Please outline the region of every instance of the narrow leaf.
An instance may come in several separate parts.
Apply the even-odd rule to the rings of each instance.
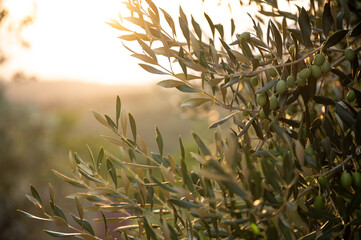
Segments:
[[[156,74],[164,75],[168,74],[168,73],[161,71],[149,65],[145,64],[139,64],[143,69],[151,73]]]
[[[197,107],[207,102],[213,101],[211,99],[201,98],[190,98],[186,100],[181,104],[181,107]]]

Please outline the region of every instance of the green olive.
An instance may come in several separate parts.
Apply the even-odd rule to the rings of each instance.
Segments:
[[[259,94],[257,95],[257,99],[256,100],[258,105],[260,106],[264,106],[266,104],[267,100],[266,94],[264,93]]]
[[[355,60],[354,59],[356,55],[355,51],[352,49],[346,49],[345,52],[345,59],[349,61]]]
[[[319,209],[323,209],[325,204],[325,200],[324,200],[323,196],[320,196],[320,195],[316,197],[314,201],[314,208]]]
[[[325,73],[329,72],[331,70],[331,66],[329,62],[327,61],[326,61],[322,64],[321,69],[323,73]]]
[[[278,80],[276,87],[276,91],[280,94],[282,94],[286,92],[286,82],[284,80],[280,80],[279,82]]]
[[[292,88],[295,86],[295,81],[294,77],[290,75],[291,76],[288,76],[286,81],[287,85],[287,87]]]
[[[289,53],[292,54],[294,53],[295,47],[296,46],[292,45],[288,48]]]
[[[311,69],[312,76],[316,78],[317,79],[321,77],[322,75],[322,73],[321,68],[317,65],[313,65],[312,64]]]
[[[251,226],[250,224],[252,232],[256,235],[260,235],[261,233],[260,229],[259,228],[255,223],[251,223]]]
[[[313,147],[309,145],[309,146],[306,147],[305,152],[307,154],[310,156],[313,156],[314,154],[314,152]]]
[[[356,95],[354,91],[354,90],[351,89],[348,93],[346,99],[347,97],[347,101],[351,102],[355,100],[356,99]]]
[[[273,68],[269,70],[269,73],[271,77],[276,77],[278,74],[276,69],[274,68]]]
[[[307,86],[306,85],[306,79],[298,78],[296,82],[297,85],[301,87]]]
[[[266,119],[267,116],[266,115],[262,107],[259,112],[259,117],[262,119]]]
[[[276,96],[274,95],[272,96],[271,96],[269,100],[270,102],[270,110],[276,110],[278,106],[278,101]]]
[[[341,176],[341,185],[346,188],[350,187],[352,184],[352,177],[350,173],[346,172],[344,172]]]
[[[275,198],[276,199],[278,203],[282,203],[283,201],[283,200],[282,196],[278,195],[276,195]]]
[[[239,35],[239,39],[241,39],[248,40],[250,37],[250,33],[248,32],[244,32]]]
[[[314,64],[320,66],[324,63],[325,59],[325,56],[322,54],[317,54],[314,59]]]
[[[308,68],[305,68],[301,70],[298,75],[301,79],[308,79],[306,78],[310,77],[311,73],[311,70]]]
[[[320,176],[319,178],[318,176],[318,182],[322,188],[325,188],[326,186],[326,180],[324,176]]]
[[[352,179],[353,183],[356,187],[360,187],[361,185],[361,173],[359,172],[354,172],[352,176]]]
[[[251,84],[254,86],[257,86],[258,84],[258,78],[257,77],[253,77],[251,80]]]

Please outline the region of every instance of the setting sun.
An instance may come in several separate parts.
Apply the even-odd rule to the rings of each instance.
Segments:
[[[102,1],[98,0],[35,0],[31,1],[25,0],[11,0],[6,3],[12,17],[19,19],[34,12],[35,18],[34,22],[22,30],[22,36],[29,44],[29,48],[25,49],[15,45],[6,46],[11,53],[11,57],[2,71],[3,75],[10,79],[15,72],[23,72],[28,76],[34,76],[41,80],[57,80],[93,82],[105,84],[147,84],[159,80],[159,76],[150,75],[141,69],[137,64],[137,60],[131,57],[129,52],[122,46],[122,42],[117,37],[122,33],[106,24],[112,19],[119,19],[121,15],[128,16],[129,12],[121,1],[115,0]],[[207,24],[203,16],[203,11],[212,16],[219,18],[219,21],[229,23],[230,18],[229,11],[233,12],[232,17],[236,20],[249,22],[250,20],[246,13],[235,1],[213,1],[205,4],[200,1],[181,1],[182,7],[195,17],[198,22]],[[176,19],[179,13],[179,1],[173,1],[157,0],[156,4],[167,11]],[[257,9],[247,8],[251,12]]]

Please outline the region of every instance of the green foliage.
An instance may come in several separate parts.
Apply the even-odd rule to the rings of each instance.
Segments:
[[[139,65],[150,73],[168,75],[168,79],[158,82],[159,86],[177,89],[194,97],[188,98],[181,106],[207,109],[211,103],[226,110],[226,115],[209,127],[217,127],[214,142],[208,145],[197,133],[192,134],[198,150],[191,153],[192,161],[196,162],[196,167],[191,168],[186,159],[186,150],[180,137],[180,156],[165,155],[163,150],[164,144],[160,130],[156,128],[155,137],[159,151],[149,153],[146,144],[138,134],[135,120],[131,114],[125,114],[118,97],[116,103],[116,119],[94,113],[97,120],[113,131],[114,135],[104,138],[121,149],[119,154],[100,149],[98,160],[84,160],[76,154],[71,155],[74,177],[56,174],[69,183],[87,189],[73,194],[79,215],[72,217],[80,227],[72,226],[58,205],[50,187],[50,199],[51,212],[45,210],[39,195],[32,189],[32,203],[44,213],[40,218],[20,210],[21,215],[38,220],[51,221],[70,228],[72,233],[45,231],[53,237],[77,236],[86,239],[100,239],[101,234],[93,230],[92,222],[85,220],[83,205],[87,204],[86,210],[100,212],[104,218],[95,220],[104,222],[106,239],[115,238],[106,224],[111,221],[118,224],[114,231],[126,239],[293,239],[360,239],[361,190],[359,176],[352,178],[350,172],[359,172],[361,153],[361,112],[360,71],[358,53],[361,48],[359,6],[343,1],[333,1],[326,3],[312,1],[308,10],[302,7],[297,14],[278,10],[277,1],[267,1],[273,11],[266,12],[259,1],[253,1],[261,7],[260,14],[269,18],[265,33],[253,18],[255,33],[234,34],[237,23],[231,22],[232,32],[229,41],[223,26],[204,14],[211,30],[210,35],[203,31],[193,17],[190,24],[184,11],[180,8],[179,24],[182,36],[176,31],[174,19],[164,10],[160,9],[172,32],[164,29],[159,10],[151,0],[141,1],[130,1],[125,4],[132,14],[124,19],[140,27],[142,32],[131,31],[114,19],[110,25],[128,33],[120,38],[126,41],[137,41],[143,51],[133,56],[147,63]],[[181,73],[161,64],[160,58],[167,58],[170,65],[180,64]],[[346,101],[346,95],[350,90],[354,91],[356,101]],[[345,56],[345,51],[351,47],[355,53],[354,59]],[[118,214],[116,218],[106,218],[105,211]],[[257,83],[248,80],[252,77],[258,77]],[[127,130],[127,123],[130,123],[131,137]],[[292,82],[298,78],[296,87]],[[228,128],[222,128],[227,122]]]

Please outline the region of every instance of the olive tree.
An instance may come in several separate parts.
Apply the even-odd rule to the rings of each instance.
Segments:
[[[57,203],[53,191],[50,187],[50,211],[45,211],[44,202],[35,189],[31,187],[32,196],[27,196],[41,212],[41,217],[19,210],[22,215],[68,227],[71,231],[62,232],[44,231],[55,238],[73,236],[86,239],[112,239],[118,237],[128,239],[359,239],[361,227],[361,173],[361,95],[359,58],[361,27],[360,5],[355,1],[309,1],[307,6],[299,7],[297,13],[281,11],[275,1],[251,0],[261,8],[255,16],[250,16],[255,31],[237,32],[240,23],[230,20],[230,35],[231,41],[227,41],[225,27],[204,13],[208,26],[201,26],[180,7],[179,18],[175,19],[163,9],[159,8],[150,0],[125,2],[132,15],[121,20],[113,20],[109,24],[124,33],[121,37],[126,48],[143,63],[139,64],[145,71],[165,77],[157,85],[167,88],[175,88],[191,97],[185,100],[180,106],[198,108],[215,106],[224,116],[209,126],[210,130],[215,131],[213,143],[207,143],[196,133],[192,134],[198,150],[191,153],[191,160],[198,166],[191,168],[186,157],[187,150],[179,137],[180,156],[165,154],[163,150],[164,142],[160,131],[156,127],[155,138],[159,148],[156,152],[149,152],[137,129],[135,120],[117,98],[114,118],[94,112],[95,118],[115,134],[104,138],[121,148],[118,154],[102,149],[96,154],[91,151],[87,160],[75,153],[71,155],[74,176],[70,177],[53,170],[60,178],[81,189],[70,196],[76,203],[77,213],[72,215],[73,222],[68,219]],[[94,231],[94,220],[104,223],[104,233]],[[139,45],[141,50],[137,52],[126,46],[126,41],[133,41]],[[85,220],[90,211],[101,213],[97,219]],[[134,25],[134,29],[126,26],[121,21],[128,21]],[[110,229],[108,224],[116,222],[116,228]],[[110,218],[108,212],[114,213]]]

